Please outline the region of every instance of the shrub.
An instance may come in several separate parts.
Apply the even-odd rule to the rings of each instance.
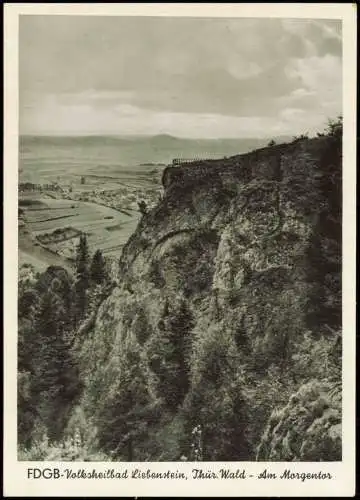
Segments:
[[[308,134],[301,134],[297,136],[293,136],[293,142],[297,142],[299,141],[308,139]]]
[[[102,452],[98,451],[95,452],[82,443],[78,433],[75,434],[55,443],[50,443],[46,433],[39,439],[33,442],[30,447],[20,447],[18,451],[18,460],[23,461],[106,461],[112,461],[111,456],[107,455]]]
[[[328,122],[326,131],[327,135],[333,136],[336,137],[341,137],[343,132],[343,119],[342,115],[340,115],[335,119],[329,119]]]

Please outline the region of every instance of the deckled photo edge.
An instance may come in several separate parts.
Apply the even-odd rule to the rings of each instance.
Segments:
[[[5,6],[5,78],[4,95],[5,99],[4,200],[4,309],[5,313],[4,334],[4,495],[47,496],[61,489],[67,496],[82,495],[96,496],[100,494],[123,496],[164,496],[173,495],[174,490],[185,496],[219,495],[234,496],[252,496],[270,492],[276,496],[295,495],[295,486],[303,495],[320,496],[352,495],[355,491],[355,295],[356,161],[356,5],[329,4],[325,5],[303,4],[269,5],[261,4],[227,5],[193,5],[177,6],[164,4],[146,5],[101,5],[85,6],[79,5],[37,4],[9,5]],[[343,277],[342,289],[343,317],[343,459],[341,463],[321,463],[321,470],[332,472],[337,478],[329,483],[328,489],[322,484],[310,481],[302,483],[270,481],[253,483],[232,481],[149,481],[139,480],[111,482],[107,481],[77,481],[47,480],[29,481],[26,476],[27,467],[59,466],[63,468],[76,465],[101,470],[109,467],[109,462],[69,463],[18,462],[17,457],[17,295],[18,265],[18,117],[19,113],[18,90],[18,27],[19,15],[52,14],[87,15],[146,15],[183,16],[186,10],[186,16],[211,17],[228,17],[232,11],[234,17],[303,17],[343,20],[343,114],[344,118],[343,169]],[[258,472],[264,469],[282,471],[291,465],[291,469],[298,471],[317,471],[319,463],[235,462],[234,466]],[[131,463],[131,468],[138,467],[145,470],[150,466],[155,472],[167,469],[190,472],[194,464],[178,462],[150,462],[146,463]],[[201,467],[210,470],[215,466],[215,462],[204,462]],[[122,468],[129,467],[129,462],[115,464]],[[230,463],[225,462],[223,467],[229,467]]]

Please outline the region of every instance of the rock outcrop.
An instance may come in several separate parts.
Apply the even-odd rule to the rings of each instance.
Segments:
[[[272,413],[258,449],[257,460],[272,461],[284,460],[289,461],[342,461],[342,429],[341,406],[341,387],[334,391],[327,384],[322,384],[317,381],[312,381],[300,387],[297,393],[293,394],[285,407]]]
[[[290,364],[294,346],[305,331],[311,331],[316,336],[341,328],[341,142],[337,137],[325,136],[270,147],[222,160],[201,161],[185,165],[166,168],[163,175],[164,195],[158,205],[142,217],[135,232],[124,248],[119,265],[119,285],[101,305],[93,329],[83,340],[79,350],[84,372],[85,387],[83,405],[90,419],[94,418],[94,406],[100,404],[111,405],[118,386],[127,352],[137,352],[139,365],[147,382],[147,396],[155,402],[162,398],[158,388],[159,372],[152,370],[151,360],[154,338],[162,345],[162,322],[176,302],[183,301],[191,312],[196,331],[204,322],[230,324],[240,358],[246,357],[246,368],[259,377],[266,377],[268,367],[275,364],[283,370]],[[268,426],[259,455],[279,459],[324,459],[325,447],[315,453],[311,448],[312,439],[298,443],[296,436],[283,435],[285,428],[300,410],[293,399],[286,408],[278,427],[282,445],[278,445],[278,433]],[[339,411],[323,405],[320,413],[305,425],[301,419],[296,428],[310,436],[330,436],[326,443],[338,450]],[[196,338],[192,337],[192,354],[186,354],[185,366],[189,366],[196,355]],[[304,398],[304,393],[302,388],[296,397]],[[192,383],[190,366],[189,389]]]

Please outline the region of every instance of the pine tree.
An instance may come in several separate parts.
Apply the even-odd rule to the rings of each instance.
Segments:
[[[241,367],[241,358],[238,353],[232,332],[224,322],[205,324],[198,323],[193,333],[194,337],[191,364],[191,385],[183,406],[185,425],[187,437],[182,444],[184,452],[189,445],[191,431],[195,426],[200,424],[203,430],[203,440],[202,447],[204,460],[231,461],[249,459],[249,447],[245,430],[248,423],[247,408],[243,394],[243,388],[244,384]]]
[[[86,313],[88,302],[87,291],[89,287],[89,253],[86,235],[81,235],[76,255],[76,271],[75,294],[75,320],[77,324],[83,319]]]
[[[25,269],[21,269],[19,274],[18,303],[18,339],[17,343],[18,347],[18,397],[17,401],[18,415],[18,441],[20,445],[29,446],[35,419],[36,410],[31,393],[31,373],[33,364],[35,328],[35,316],[40,298],[35,286],[35,281],[22,273]]]
[[[167,313],[158,325],[160,332],[158,336],[153,342],[149,351],[150,365],[158,379],[158,387],[159,395],[163,397],[170,410],[175,410],[181,404],[189,388],[189,378],[188,361],[190,350],[190,335],[193,325],[193,317],[185,301],[181,300],[177,307]]]
[[[76,270],[78,275],[82,275],[84,278],[88,279],[89,252],[87,238],[85,234],[80,236],[79,243],[77,247],[76,258]]]
[[[105,260],[100,250],[96,250],[93,257],[90,268],[90,278],[93,283],[98,284],[103,284],[107,279],[107,274]]]
[[[66,326],[66,308],[60,296],[56,294],[51,289],[42,296],[36,322],[36,353],[34,358],[32,390],[39,420],[48,430],[48,436],[53,440],[59,439],[65,424],[67,410],[77,395],[80,388],[77,368],[64,335]]]
[[[18,341],[18,435],[19,445],[30,446],[33,433],[37,431],[36,421],[40,421],[42,425],[53,420],[52,429],[55,433],[56,422],[61,422],[61,410],[55,409],[53,419],[48,415],[52,408],[57,407],[54,400],[50,395],[50,389],[54,395],[59,385],[52,378],[53,368],[61,359],[66,360],[58,378],[63,376],[62,371],[70,378],[62,385],[66,388],[64,396],[65,403],[58,404],[59,408],[67,409],[67,402],[70,398],[72,380],[78,383],[78,377],[69,351],[67,338],[72,332],[72,311],[73,307],[72,286],[72,277],[62,268],[58,266],[49,266],[46,271],[32,280],[22,280],[19,284],[19,303],[18,314],[19,318]],[[43,383],[49,388],[44,389]]]
[[[96,422],[98,430],[99,444],[104,451],[109,452],[115,457],[125,461],[131,461],[142,460],[140,445],[149,433],[149,428],[156,421],[156,412],[148,390],[146,377],[141,367],[139,352],[134,345],[128,345],[121,363],[121,368],[113,386],[108,388],[106,397],[98,403]]]

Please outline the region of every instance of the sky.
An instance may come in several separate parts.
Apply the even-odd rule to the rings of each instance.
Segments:
[[[19,125],[21,134],[58,135],[145,135],[168,134],[180,137],[201,138],[257,138],[284,135],[311,134],[323,129],[328,118],[334,118],[342,112],[342,44],[341,21],[312,19],[224,18],[54,16],[21,15],[19,31]]]

